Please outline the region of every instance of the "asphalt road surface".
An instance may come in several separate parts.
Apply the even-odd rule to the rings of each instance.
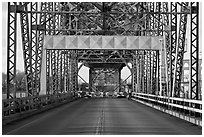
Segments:
[[[136,134],[155,135],[182,135],[186,134],[191,135],[202,134],[202,128],[194,125],[183,120],[174,117],[144,105],[128,99],[124,98],[100,98],[94,99],[81,99],[70,103],[28,118],[2,127],[3,134],[20,135],[73,135],[90,134],[88,135],[96,134],[113,135],[111,134],[122,135]]]

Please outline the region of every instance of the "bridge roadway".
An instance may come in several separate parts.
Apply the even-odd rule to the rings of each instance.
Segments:
[[[185,121],[169,115],[144,105],[128,99],[124,98],[91,98],[89,99],[81,99],[47,111],[33,116],[20,121],[17,121],[3,127],[3,134],[20,135],[59,135],[72,134],[70,135],[78,134],[76,135],[85,134],[109,134],[107,135],[115,134],[119,135],[138,134],[151,134],[149,135],[158,134],[168,135],[181,134],[202,134],[202,128],[194,125]]]

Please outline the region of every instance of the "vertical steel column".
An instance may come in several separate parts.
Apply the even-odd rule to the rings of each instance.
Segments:
[[[133,90],[131,91],[136,92],[137,90],[137,84],[138,86],[137,81],[137,72],[138,74],[137,70],[138,72],[137,68],[138,62],[136,61],[138,61],[136,53],[138,51],[134,51],[134,53],[132,61],[132,74],[133,72],[132,77],[133,81],[132,82],[132,86]]]
[[[144,67],[143,72],[143,79],[144,81],[143,80],[144,85],[143,89],[144,88],[143,94],[144,93],[148,94],[147,93],[147,84],[148,70],[148,64],[147,57],[148,51],[144,51],[146,50],[142,51],[144,52],[144,58],[143,56],[144,62],[143,61],[144,65],[143,69]]]
[[[64,92],[66,93],[68,91],[67,86],[67,79],[68,75],[67,77],[68,73],[68,60],[67,55],[68,53],[65,49],[64,52]]]
[[[143,55],[141,51],[138,51],[139,60],[138,63],[139,61],[138,65],[139,69],[138,67],[139,71],[138,84],[139,88],[139,92],[142,92],[143,90],[143,82],[142,78],[143,76],[142,71],[143,73],[142,62],[142,57]]]
[[[16,98],[16,58],[17,38],[17,4],[15,3],[10,3],[9,1],[8,6],[8,26],[7,47],[7,99],[12,98]],[[13,91],[13,97],[11,94]]]
[[[67,51],[66,58],[66,91],[69,92],[70,91],[70,87],[69,89],[70,85],[69,87],[70,83],[70,64],[69,51]]]
[[[163,34],[163,25],[161,21],[162,17],[161,19],[161,14],[156,14],[156,21],[155,26],[156,24],[155,28],[157,28],[156,36],[157,35],[158,36],[162,36]],[[161,68],[159,66],[160,62],[159,57],[159,51],[157,51],[158,66],[158,72],[157,70],[158,74],[157,81],[158,79],[157,83],[158,82],[157,92],[158,91],[162,92],[159,90],[159,88],[158,88],[162,81],[161,81],[160,77],[161,73],[160,75],[160,70]],[[161,2],[156,2],[156,6],[155,9],[156,7],[156,12],[161,12]]]
[[[149,94],[153,93],[152,92],[152,49],[149,53]]]
[[[144,51],[140,51],[141,56],[141,60],[140,64],[141,62],[140,66],[141,64],[140,68],[140,72],[141,84],[141,92],[144,93],[145,92],[144,89],[145,88],[144,85],[145,87],[144,82],[144,74],[145,70],[144,65],[145,61],[144,63]]]
[[[66,29],[66,24],[65,24],[67,20],[66,15],[68,14],[60,14],[59,17],[60,21],[59,22],[59,28],[62,29]],[[62,7],[58,9],[61,11],[66,11],[66,7],[68,7],[64,4],[60,4],[61,5],[58,5]],[[66,35],[66,32],[64,31],[60,31],[61,34]]]
[[[51,53],[50,55],[51,51],[52,50],[46,50],[46,81],[47,83],[46,94],[49,95],[51,90],[50,87],[52,84],[50,82],[50,77],[51,79],[50,74],[50,64],[51,66],[50,61],[51,55],[50,57]]]
[[[153,59],[154,51],[151,50],[150,53],[150,94],[154,93],[153,92],[153,76],[154,74],[153,65],[154,57]]]
[[[37,95],[38,91],[37,87],[39,86],[40,81],[38,81],[37,68],[37,58],[38,54],[37,37],[37,13],[34,12],[37,11],[37,2],[31,2],[30,5],[30,12],[31,10],[30,19],[31,26],[30,29],[30,38],[32,54],[32,68],[33,76],[32,74],[33,80],[33,87],[32,94],[29,96],[33,96]]]
[[[122,68],[119,68],[118,71],[118,80],[119,88],[119,92],[121,92],[122,85],[120,84],[122,84],[121,81],[121,72]]]
[[[150,65],[151,63],[150,64],[151,58],[150,54],[151,56],[151,51],[147,51],[146,53],[148,53],[146,55],[147,59],[146,57],[147,65],[147,71],[146,69],[147,77],[147,92],[149,95],[150,91],[150,79],[151,75],[150,77],[151,73],[150,75],[151,71]]]
[[[89,72],[89,91],[92,92],[92,88],[93,80],[92,82],[93,78],[92,73],[93,73],[93,69],[94,68],[90,67]]]
[[[56,35],[60,34],[60,31],[57,30],[60,29],[60,14],[55,14],[53,13],[52,15],[53,19],[52,17],[53,23],[53,27],[54,31],[53,29],[54,33],[53,31],[54,35]],[[52,3],[53,5],[53,11],[60,11],[60,3],[58,2],[54,2]]]
[[[162,36],[163,34],[163,26],[161,21],[162,17],[161,16],[163,15],[160,14],[156,14],[155,18],[156,16],[155,20],[156,18],[155,25],[155,29],[157,29],[156,35],[158,36]],[[156,12],[160,13],[161,11],[161,2],[156,2]]]
[[[52,69],[51,68],[52,76],[52,94],[56,93],[56,83],[57,85],[56,80],[56,74],[57,76],[56,71],[56,57],[55,50],[51,50],[51,55],[52,53],[51,57],[51,61]]]
[[[59,69],[59,74],[60,72],[59,76],[60,74],[59,85],[59,90],[61,94],[63,91],[63,79],[62,81],[63,77],[63,53],[62,55],[63,50],[60,50],[59,52],[60,56],[59,59],[60,61],[59,66],[60,64]]]
[[[45,14],[46,18],[45,22],[46,28],[47,30],[45,34],[51,35],[55,35],[55,21],[54,23],[55,17],[53,13],[47,13]],[[47,12],[52,11],[53,11],[54,7],[53,9],[53,2],[47,2],[46,5],[46,11],[49,11]]]
[[[167,56],[165,56],[166,52],[165,54],[166,51],[164,47],[165,46],[166,46],[164,42],[164,40],[162,40],[160,41],[161,47],[162,45],[160,52],[159,50],[160,56],[159,54],[160,60],[159,64],[160,66],[160,95],[164,96],[165,94],[166,96],[166,87],[167,81],[165,81],[166,79],[166,72],[165,74],[166,70],[166,66],[165,62],[166,64],[165,60],[166,61],[165,57]]]
[[[47,55],[43,55],[43,45],[44,35],[49,33],[47,32],[49,31],[45,31],[45,30],[47,26],[46,27],[46,22],[48,19],[46,13],[41,12],[39,15],[36,15],[36,21],[34,25],[35,26],[37,31],[36,30],[37,40],[36,48],[35,63],[36,63],[35,65],[35,69],[36,71],[35,72],[37,84],[36,87],[37,94],[39,94],[40,90],[40,80],[41,68],[42,60],[42,56],[46,56]],[[36,5],[40,4],[40,10],[43,11],[47,11],[48,7],[48,4],[46,2],[42,2],[40,3],[36,3]],[[53,51],[49,51],[50,53],[48,54],[53,54],[51,53]],[[38,10],[38,6],[37,5],[36,10]],[[50,90],[49,92],[51,93],[51,88],[48,90]],[[48,76],[47,78],[46,76],[46,82],[47,80]],[[49,82],[51,84],[52,84],[50,80]],[[49,68],[51,68],[50,65]],[[39,21],[38,19],[39,17]],[[53,55],[49,55],[51,56]]]
[[[184,49],[185,45],[186,33],[187,17],[187,14],[180,14],[180,22],[179,26],[178,45],[176,48],[176,56],[174,73],[173,86],[173,91],[172,91],[174,96],[179,97],[180,97],[181,85],[181,80],[183,64]],[[181,5],[181,12],[184,12],[188,10],[187,7],[188,9],[188,2],[182,2]]]
[[[69,51],[69,68],[68,66],[69,74],[69,84],[70,82],[69,87],[69,92],[73,91],[72,90],[72,84],[73,86],[72,81],[72,51]]]
[[[72,55],[71,60],[72,58],[71,64],[72,62],[71,74],[72,80],[71,78],[72,84],[72,90],[75,94],[76,93],[78,84],[78,73],[77,75],[78,71],[78,62],[77,55],[77,51],[73,50],[71,54],[72,54],[71,57]]]
[[[150,15],[149,20],[150,18],[149,25],[149,30],[150,28],[149,34],[150,36],[154,36],[155,34],[155,32],[150,30],[154,30],[155,26],[154,28],[155,22],[153,15]],[[154,7],[155,3],[154,2],[150,2],[149,5],[149,12],[154,12],[155,11]]]
[[[198,73],[200,73],[199,62],[199,2],[192,2],[190,3],[191,9],[190,18],[191,22],[190,33],[190,68],[190,99],[202,100],[201,99],[201,93],[200,89],[202,89],[198,86],[201,86],[199,82],[199,75],[202,75]]]
[[[166,48],[166,59],[165,59],[167,64],[165,65],[167,66],[166,71],[166,79],[167,83],[166,88],[168,96],[171,94],[171,42],[170,27],[170,22],[169,18],[170,20],[169,14],[163,14],[162,17],[163,17],[163,21],[164,25],[163,27],[165,31],[164,34],[164,42],[165,46],[164,44],[165,47],[163,48]],[[169,6],[168,2],[163,2],[162,5],[163,5],[162,10],[162,12],[169,12]]]
[[[61,67],[60,62],[61,64],[60,57],[60,51],[58,50],[56,50],[55,54],[57,55],[56,62],[56,67],[55,65],[56,69],[56,74],[57,72],[56,79],[56,85],[57,93],[59,93],[60,89],[60,65]]]
[[[171,42],[170,47],[170,54],[171,58],[170,61],[171,61],[170,65],[170,69],[169,69],[171,74],[170,74],[169,78],[170,78],[169,84],[170,82],[170,88],[169,86],[170,93],[170,97],[173,97],[172,91],[173,89],[173,79],[174,75],[175,63],[176,50],[177,42],[177,12],[176,14],[177,10],[177,5],[178,5],[176,1],[176,3],[172,2],[171,1],[170,8],[170,12],[173,14],[170,14],[170,24],[171,34],[170,32],[171,37],[170,44]]]
[[[158,75],[157,74],[157,69],[158,71],[157,66],[157,51],[153,51],[152,59],[153,57],[152,64],[152,94],[155,95],[157,90],[157,81],[158,83],[157,79]]]
[[[157,77],[157,82],[156,86],[157,84],[156,92],[157,90],[157,96],[160,90],[159,89],[161,78],[160,80],[160,75],[161,75],[159,70],[161,69],[159,65],[160,60],[159,55],[159,50],[157,50],[156,53],[156,58],[157,64],[156,62],[157,70],[156,69]]]
[[[64,94],[66,90],[66,52],[64,49],[62,55],[63,53],[63,64],[62,69],[63,71],[62,76],[63,74],[62,79],[62,87],[60,87],[64,90],[62,90]]]
[[[22,39],[23,54],[25,70],[26,80],[26,91],[28,94],[32,94],[33,84],[33,80],[32,73],[33,75],[32,68],[32,49],[30,41],[29,32],[29,22],[28,15],[27,10],[28,12],[28,7],[29,3],[24,3],[20,2],[20,6],[21,6],[23,11],[20,12],[20,19]]]

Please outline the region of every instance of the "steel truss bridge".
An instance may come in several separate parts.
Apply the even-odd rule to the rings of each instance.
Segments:
[[[66,101],[74,100],[78,98],[76,94],[78,90],[78,76],[85,82],[78,73],[82,66],[89,66],[89,90],[95,91],[94,83],[98,76],[105,71],[117,74],[117,89],[121,91],[121,86],[124,81],[121,81],[121,71],[124,66],[127,66],[131,73],[132,85],[131,91],[135,93],[132,99],[143,103],[165,112],[176,116],[177,112],[201,120],[189,120],[184,115],[183,119],[201,126],[202,104],[202,97],[199,88],[199,37],[199,2],[95,2],[14,2],[8,4],[7,68],[7,99],[3,100],[3,120],[8,121],[17,119],[17,114],[27,113],[31,111],[48,108],[54,104],[61,104]],[[26,80],[26,90],[27,96],[22,98],[16,98],[16,66],[17,48],[23,48],[23,59],[25,68]],[[182,97],[181,82],[182,78],[183,62],[187,35],[189,39],[190,55],[189,93],[188,98]],[[22,47],[17,47],[17,40],[19,37],[22,41]],[[21,36],[17,35],[17,31],[21,31]],[[20,27],[17,26],[17,22],[20,22]],[[187,34],[187,28],[190,30]]]

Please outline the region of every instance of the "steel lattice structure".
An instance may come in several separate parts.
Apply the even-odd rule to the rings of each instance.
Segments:
[[[40,86],[41,74],[41,67],[43,63],[43,56],[46,56],[46,94],[65,93],[77,91],[78,80],[79,62],[86,66],[90,67],[90,91],[92,86],[94,69],[99,63],[105,65],[98,68],[111,68],[115,66],[119,68],[118,75],[120,75],[122,67],[126,66],[130,69],[132,77],[132,90],[135,92],[173,97],[180,97],[181,87],[181,80],[183,63],[184,49],[186,37],[187,20],[191,24],[190,33],[190,57],[191,63],[190,67],[191,71],[190,76],[190,99],[201,100],[198,81],[199,41],[199,3],[197,2],[115,2],[20,2],[8,3],[8,42],[7,51],[8,55],[7,60],[7,84],[7,98],[15,98],[15,93],[11,94],[15,89],[16,63],[17,31],[21,30],[21,34],[26,78],[26,89],[29,96],[38,96],[41,91]],[[95,50],[90,49],[86,50],[49,50],[43,51],[43,41],[46,35],[75,35],[102,35],[109,36],[113,35],[120,36],[161,36],[165,38],[161,42],[164,47],[164,58],[161,51],[157,50]],[[21,28],[17,27],[17,21],[21,22]],[[21,19],[16,18],[18,13]],[[132,63],[132,68],[127,64]],[[165,74],[161,73],[161,70],[164,70]],[[190,20],[186,19],[190,15]]]

